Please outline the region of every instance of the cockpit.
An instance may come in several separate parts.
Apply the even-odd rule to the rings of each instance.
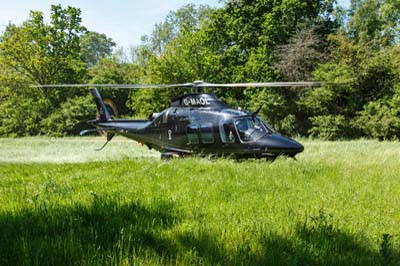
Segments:
[[[258,116],[252,117],[254,116],[245,115],[247,116],[241,116],[231,119],[221,120],[219,125],[220,129],[221,138],[223,143],[231,143],[235,142],[235,138],[232,132],[236,132],[238,137],[241,142],[253,142],[258,140],[268,134],[271,134],[275,132],[271,127]]]
[[[234,122],[236,128],[239,136],[242,142],[249,142],[256,141],[261,138],[267,134],[270,134],[274,132],[274,130],[257,116],[255,117],[244,117],[235,119]]]

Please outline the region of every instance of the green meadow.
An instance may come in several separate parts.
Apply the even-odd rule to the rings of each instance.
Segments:
[[[94,150],[103,144],[103,138],[69,138],[55,139],[42,137],[15,139],[0,139],[0,265],[336,265],[400,265],[400,143],[365,140],[330,142],[301,140],[306,149],[296,159],[280,158],[272,162],[261,160],[236,161],[229,159],[188,158],[161,161],[158,154],[123,138],[116,138],[100,152]]]

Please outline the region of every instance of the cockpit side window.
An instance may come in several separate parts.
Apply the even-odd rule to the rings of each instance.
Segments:
[[[235,128],[232,120],[221,120],[219,124],[220,136],[223,143],[234,143],[235,141],[235,134],[234,136]]]

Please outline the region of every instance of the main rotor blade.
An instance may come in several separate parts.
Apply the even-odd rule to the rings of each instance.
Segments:
[[[144,88],[142,89],[151,88],[165,88],[186,87],[193,87],[193,83],[185,83],[183,84],[156,84],[158,85],[152,84],[56,84],[36,85],[32,85],[29,87],[44,88],[75,88],[94,87],[101,88],[99,87],[106,88],[123,88],[130,89],[139,88],[137,89]]]
[[[249,83],[230,83],[222,84],[204,83],[200,83],[195,85],[195,87],[230,87],[234,88],[239,87],[316,87],[321,86],[322,82],[251,82]]]
[[[209,83],[200,81],[196,81],[192,83],[172,84],[59,84],[33,85],[30,87],[45,88],[70,88],[89,87],[106,88],[139,89],[171,88],[198,88],[213,87],[217,88],[220,87],[227,88],[250,87],[318,87],[322,85],[322,82],[260,82],[238,83]]]

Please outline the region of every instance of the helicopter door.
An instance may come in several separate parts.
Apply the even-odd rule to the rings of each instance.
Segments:
[[[160,138],[164,146],[174,146],[173,144],[176,140],[176,135],[177,137],[176,130],[176,114],[170,109],[169,109],[163,114],[162,119],[160,126]]]
[[[180,121],[180,117],[177,109],[171,109],[166,112],[164,119],[163,117],[163,122],[164,124],[162,138],[164,143],[168,143],[167,145],[170,147],[176,147],[182,145],[182,142],[185,142],[186,137],[185,134],[185,128],[182,128],[182,122]]]
[[[221,120],[219,124],[219,127],[220,135],[222,143],[227,144],[234,143],[236,138],[235,135],[236,130],[232,120]]]

